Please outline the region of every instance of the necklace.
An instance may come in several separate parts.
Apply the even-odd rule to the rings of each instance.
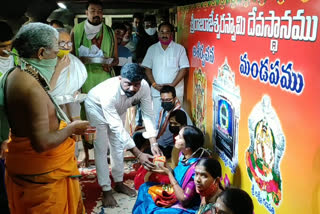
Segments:
[[[32,65],[21,58],[20,60],[24,63],[24,67],[20,64],[19,66],[21,70],[29,74],[33,77],[35,78],[45,91],[54,105],[56,109],[57,117],[61,120],[65,121],[65,122],[69,123],[70,121],[59,105],[58,105],[54,99],[49,93],[50,88],[43,77],[39,74],[38,70],[32,66]]]
[[[201,153],[198,158],[202,158],[205,152],[206,152],[208,156],[211,156],[212,152],[211,154],[211,151],[202,147],[199,147],[196,151],[191,154],[190,157],[183,160],[181,162],[186,165],[190,162],[188,161],[193,158],[196,153],[197,155],[198,151],[202,150],[201,151]]]

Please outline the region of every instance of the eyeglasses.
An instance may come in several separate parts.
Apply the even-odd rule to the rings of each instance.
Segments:
[[[68,42],[62,41],[58,43],[60,47],[64,47],[66,44],[68,47],[72,47],[73,43],[70,41]]]

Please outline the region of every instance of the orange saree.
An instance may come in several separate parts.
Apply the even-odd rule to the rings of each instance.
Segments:
[[[30,140],[26,138],[11,136],[11,140],[8,144],[8,151],[6,159],[6,185],[10,210],[11,214],[20,213],[57,213],[61,214],[74,213],[85,213],[81,196],[81,192],[78,178],[80,174],[77,167],[77,161],[74,155],[74,140],[68,137],[64,142],[54,149],[41,153],[35,152],[31,146]],[[60,128],[64,127],[61,122]]]

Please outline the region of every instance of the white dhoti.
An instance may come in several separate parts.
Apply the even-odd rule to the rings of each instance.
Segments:
[[[71,54],[69,54],[70,64],[62,70],[58,78],[55,88],[50,93],[56,101],[62,108],[68,116],[70,120],[80,120],[80,112],[81,108],[80,103],[85,99],[86,95],[84,94],[80,94],[78,91],[82,86],[87,78],[87,72],[85,67],[81,61],[78,58]],[[78,144],[75,144],[75,154],[78,158]]]

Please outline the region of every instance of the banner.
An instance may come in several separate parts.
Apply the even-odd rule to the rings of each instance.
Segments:
[[[216,0],[178,7],[178,28],[177,41],[186,48],[191,66],[187,82],[187,103],[190,103],[193,119],[197,126],[209,136],[207,144],[215,151],[223,167],[222,183],[242,188],[250,194],[254,202],[255,212],[260,214],[269,213],[289,214],[296,213],[320,213],[320,143],[318,139],[320,114],[320,75],[318,74],[320,66],[319,20],[320,10],[320,1],[311,0]]]

